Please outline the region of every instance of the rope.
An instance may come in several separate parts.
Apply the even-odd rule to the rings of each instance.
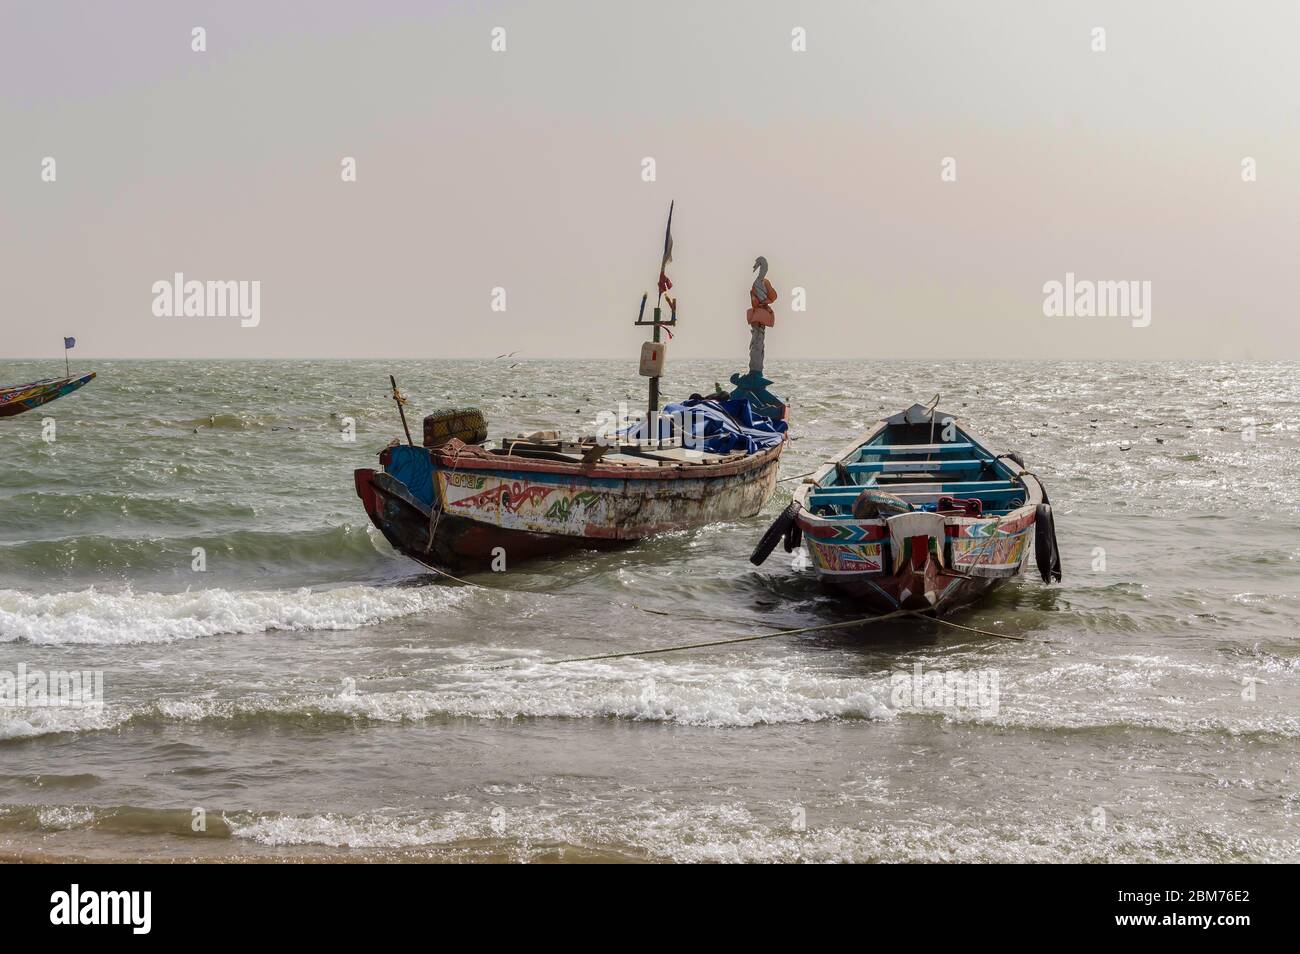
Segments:
[[[496,590],[496,587],[488,587],[482,584],[462,579],[451,574],[440,568],[430,566],[426,564],[425,567],[442,576],[459,583],[472,587],[488,590]]]
[[[618,652],[538,661],[538,665],[558,665],[568,663],[607,660],[643,656],[730,645],[794,635],[866,625],[891,619],[910,617],[929,619],[939,624],[982,635],[1025,642],[1026,637],[994,632],[958,624],[914,610],[899,610],[890,613],[847,621],[719,640],[706,641],[651,649]],[[480,668],[491,671],[513,668],[516,663],[512,662]],[[470,664],[466,668],[479,668]],[[644,610],[656,613],[660,611]]]
[[[915,611],[913,615],[924,618],[928,618],[937,623],[957,629],[982,635],[1018,641],[1027,641],[1027,637],[994,632],[966,626],[959,624],[937,617],[927,617],[923,614]]]
[[[885,615],[837,623],[828,624],[720,640],[709,641],[651,649],[602,654],[580,657],[573,657],[540,661],[539,665],[557,665],[567,663],[591,661],[650,655],[735,644],[798,634],[867,624],[904,616],[911,615],[913,611],[896,611]],[[512,667],[514,663],[506,663],[485,668],[489,670],[498,670]]]
[[[428,534],[429,539],[425,549],[426,555],[430,553],[435,539],[436,530],[442,514],[445,507],[439,505],[431,508],[431,519]],[[457,448],[453,460],[453,464],[448,482],[455,476],[459,464],[460,448]],[[437,495],[437,471],[435,468],[431,473],[435,498]],[[443,573],[450,578],[456,579],[449,574]]]

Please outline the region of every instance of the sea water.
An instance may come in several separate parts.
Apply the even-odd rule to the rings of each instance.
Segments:
[[[658,536],[632,549],[515,565],[456,584],[397,555],[367,522],[351,476],[402,430],[386,384],[391,371],[411,400],[410,421],[440,406],[481,406],[494,436],[558,427],[564,435],[593,432],[600,414],[644,396],[631,362],[105,362],[93,363],[100,377],[78,393],[0,424],[0,671],[102,673],[102,705],[0,706],[0,857],[815,861],[1294,861],[1300,858],[1300,370],[1296,364],[790,362],[767,369],[792,408],[783,476],[806,473],[883,415],[932,396],[997,451],[1018,450],[1046,485],[1054,507],[1065,580],[1046,587],[1031,569],[956,621],[1023,640],[998,639],[911,620],[656,656],[543,666],[543,660],[715,640],[857,618],[862,609],[818,587],[808,568],[780,548],[758,569],[746,557],[796,484],[784,483],[759,517]],[[666,400],[706,391],[737,369],[722,361],[674,362],[663,381]],[[995,704],[965,705],[892,689],[916,677],[997,687]],[[0,382],[42,377],[49,367],[0,362]]]

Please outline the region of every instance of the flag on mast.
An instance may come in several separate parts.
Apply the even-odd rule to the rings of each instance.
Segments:
[[[64,337],[64,345],[66,351],[75,347],[76,341],[75,337]]]
[[[658,283],[658,291],[661,296],[674,286],[665,272],[666,265],[672,261],[673,242],[671,232],[672,215],[675,204],[675,199],[670,204],[670,211],[667,223],[665,236],[663,257],[661,263],[661,270]]]

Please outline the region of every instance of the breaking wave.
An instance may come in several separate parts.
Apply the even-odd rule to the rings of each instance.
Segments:
[[[1223,823],[1192,827],[1157,817],[1117,820],[1099,833],[1080,820],[1051,817],[964,823],[936,817],[912,818],[905,825],[892,818],[866,819],[859,825],[818,825],[795,831],[780,805],[763,812],[748,804],[726,800],[689,807],[671,807],[633,794],[613,811],[608,801],[592,807],[520,806],[493,812],[454,810],[433,814],[375,812],[302,814],[252,811],[208,812],[206,832],[194,833],[189,810],[122,806],[0,806],[0,832],[47,834],[95,832],[141,836],[171,835],[184,853],[233,857],[292,851],[298,856],[522,861],[665,860],[687,863],[750,862],[1114,862],[1225,861],[1294,861],[1295,842],[1265,835],[1243,836]]]
[[[370,569],[392,551],[380,548],[366,525],[346,525],[287,531],[234,530],[222,533],[180,536],[154,535],[134,537],[94,534],[0,545],[0,574],[13,574],[21,578],[43,573],[59,575],[86,573],[97,576],[147,572],[190,573],[193,547],[203,547],[210,562],[220,556],[222,568],[273,569],[289,566],[306,566],[338,573],[349,568]]]
[[[258,692],[219,696],[175,693],[143,701],[109,705],[100,710],[36,709],[0,712],[0,739],[120,728],[200,724],[246,727],[311,725],[316,728],[477,720],[610,720],[733,729],[826,722],[926,720],[975,729],[986,726],[1032,732],[1064,732],[1101,739],[1132,731],[1187,736],[1251,737],[1267,740],[1300,739],[1300,716],[1266,707],[1223,707],[1210,697],[1198,703],[1175,699],[1154,707],[1150,702],[1172,664],[1163,658],[1122,660],[1128,667],[1067,663],[1030,678],[1004,683],[996,710],[899,708],[891,695],[893,673],[854,676],[814,674],[782,664],[751,665],[739,670],[722,660],[671,663],[635,661],[548,666],[531,659],[499,669],[481,663],[451,664],[408,672],[387,671],[348,685],[329,683],[290,693]],[[1257,673],[1262,667],[1211,668],[1191,675],[1212,684],[1228,682],[1230,672]],[[374,611],[334,622],[339,625],[376,616]],[[505,650],[484,650],[496,661]],[[419,607],[387,606],[387,612]]]
[[[443,608],[465,597],[465,590],[440,586],[416,587],[379,587],[355,585],[326,590],[234,591],[216,588],[171,594],[122,592],[102,592],[92,587],[81,591],[36,595],[14,590],[0,590],[0,643],[19,641],[42,645],[81,644],[111,646],[170,642],[226,634],[250,634],[283,630],[345,630]]]

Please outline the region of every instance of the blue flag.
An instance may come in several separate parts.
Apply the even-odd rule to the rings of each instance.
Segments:
[[[76,341],[75,337],[64,337],[64,344],[65,350],[75,347]]]

